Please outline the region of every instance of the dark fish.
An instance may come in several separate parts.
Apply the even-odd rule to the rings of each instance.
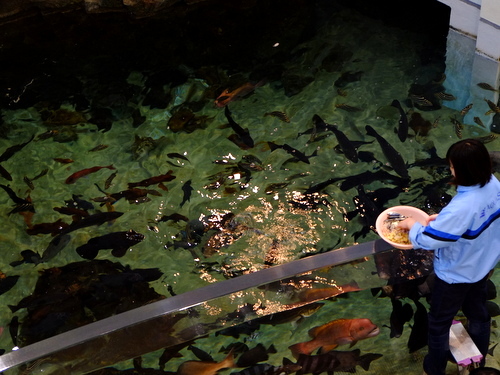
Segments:
[[[301,321],[305,317],[312,315],[324,305],[324,303],[314,302],[279,312],[273,314],[267,315],[257,319],[258,324],[268,324],[275,325],[293,322],[297,322]]]
[[[398,100],[393,100],[392,104],[390,105],[398,109],[400,114],[398,130],[397,129],[398,138],[399,138],[401,142],[403,142],[407,139],[409,126],[407,116]]]
[[[452,101],[456,99],[457,98],[452,95],[453,94],[449,94],[444,92],[438,92],[434,94],[437,98],[446,101]]]
[[[31,177],[31,181],[34,181],[41,177],[45,176],[48,172],[49,169],[47,168],[43,170],[38,174],[38,175],[32,178]]]
[[[56,221],[49,223],[42,223],[36,224],[26,230],[27,234],[31,235],[46,234],[51,234],[54,236],[60,233],[70,225],[60,219]]]
[[[294,373],[299,370],[300,370],[301,366],[291,363],[287,363],[289,364],[284,364],[279,366],[275,366],[268,364],[258,364],[238,372],[232,372],[231,375],[286,375]]]
[[[238,367],[247,367],[252,366],[260,362],[266,361],[269,358],[268,351],[263,344],[258,343],[255,347],[246,351],[240,355],[236,363]]]
[[[214,361],[213,357],[210,354],[203,350],[193,345],[189,345],[187,349],[193,352],[193,353],[199,360],[204,361]]]
[[[304,195],[313,194],[321,192],[323,189],[332,184],[340,180],[342,180],[342,178],[338,178],[334,177],[326,180],[315,185],[309,187],[304,193]]]
[[[302,368],[295,373],[299,375],[311,373],[314,374],[320,374],[324,372],[333,373],[336,371],[341,372],[356,372],[356,366],[359,366],[368,372],[371,362],[382,357],[382,354],[370,353],[362,355],[359,349],[351,351],[332,351],[322,354],[313,356],[302,354],[299,357],[296,363],[298,365]]]
[[[345,156],[354,163],[358,163],[358,158],[357,151],[354,145],[341,130],[340,131],[336,125],[326,125],[324,121],[317,115],[313,115],[313,122],[320,127],[326,126],[330,130],[334,133]]]
[[[109,189],[110,186],[111,188],[112,182],[117,175],[117,171],[114,171],[106,180],[104,186],[105,189]]]
[[[393,307],[390,318],[390,327],[391,331],[390,336],[391,338],[395,337],[398,338],[402,335],[405,323],[410,321],[413,316],[413,310],[410,304],[408,303],[403,304],[401,300],[395,298],[391,298],[392,305]]]
[[[181,207],[188,201],[190,200],[192,191],[194,190],[191,185],[191,180],[188,180],[187,182],[183,184],[182,188],[184,195],[183,193],[183,198],[181,203],[180,206]]]
[[[106,222],[114,220],[123,215],[123,213],[114,211],[112,212],[101,212],[93,214],[78,221],[71,223],[67,228],[62,231],[62,234],[69,233],[78,229],[79,229],[95,225],[99,226]]]
[[[182,221],[180,220],[187,222],[189,221],[189,218],[183,215],[176,213],[169,215],[164,215],[157,221],[159,222],[163,221],[167,221],[171,220],[175,222]]]
[[[34,134],[27,142],[16,145],[10,147],[6,150],[0,155],[0,162],[6,161],[7,160],[11,157],[17,152],[19,151],[28,144],[34,139]]]
[[[92,203],[80,198],[83,195],[80,195],[72,194],[72,200],[69,200],[65,201],[65,202],[68,207],[72,206],[83,210],[90,210],[94,209],[94,207]]]
[[[499,91],[498,90],[494,88],[494,87],[487,83],[482,82],[477,84],[480,88],[487,90],[497,92],[495,91]]]
[[[11,320],[9,324],[9,331],[11,338],[12,341],[15,346],[17,346],[17,340],[19,328],[19,320],[18,316],[14,316]]]
[[[336,104],[335,107],[346,111],[349,112],[359,112],[363,110],[362,108],[357,107],[349,105],[345,103],[338,103],[340,104]]]
[[[316,155],[316,151],[310,156],[309,157],[300,151],[292,147],[287,144],[279,145],[272,142],[267,142],[271,150],[271,152],[279,148],[283,149],[284,150],[289,154],[293,156],[295,160],[301,161],[305,163],[310,164],[309,159],[312,156]]]
[[[65,158],[54,158],[53,160],[60,163],[65,164],[73,163],[74,161],[73,159]]]
[[[232,117],[231,118],[231,113],[227,105],[225,108],[224,112],[229,124],[233,130],[236,134],[239,140],[245,145],[249,148],[253,148],[254,146],[254,142],[248,130],[249,129],[244,129],[234,121]]]
[[[289,117],[284,112],[280,111],[271,111],[273,112],[268,112],[263,115],[266,116],[272,116],[277,118],[284,122],[289,123],[290,121]]]
[[[4,167],[0,165],[0,176],[1,176],[9,181],[11,181],[13,180],[11,175],[10,174]]]
[[[129,190],[130,189],[139,186],[149,186],[154,184],[158,184],[163,182],[167,182],[172,180],[176,178],[176,176],[172,175],[173,171],[169,170],[166,174],[155,176],[138,182],[132,183],[128,183]]]
[[[168,157],[173,159],[178,158],[185,160],[189,162],[188,158],[181,154],[177,153],[168,153],[167,156]]]
[[[26,250],[21,251],[22,260],[12,262],[12,263],[9,264],[13,267],[26,263],[37,264],[41,263],[41,256],[37,253],[29,249],[28,249]]]
[[[95,258],[100,250],[107,249],[111,249],[112,256],[118,257],[122,257],[130,247],[140,242],[144,239],[144,235],[141,234],[132,230],[125,231],[110,233],[99,237],[95,237],[89,240],[86,245],[79,246],[75,251],[82,257],[90,260]]]
[[[30,179],[26,176],[24,176],[23,180],[28,186],[32,191],[33,189],[34,191],[35,187],[31,179]]]
[[[410,353],[412,353],[426,346],[428,339],[428,318],[427,311],[425,307],[422,303],[417,300],[413,300],[416,306],[416,310],[414,315],[413,324],[410,335],[407,345]]]
[[[344,73],[334,82],[334,86],[337,87],[342,88],[353,82],[360,81],[363,73],[362,71],[355,72],[355,73],[349,71]]]
[[[366,129],[368,135],[370,135],[376,138],[380,145],[384,154],[386,157],[389,163],[397,174],[406,179],[409,179],[408,171],[407,167],[400,153],[383,137],[378,134],[370,125],[366,125],[365,129]]]
[[[391,174],[383,170],[379,170],[375,172],[367,171],[359,174],[343,178],[344,180],[340,185],[340,190],[345,191],[355,187],[361,184],[368,184],[374,181],[388,181],[393,183],[399,186],[405,186],[407,183],[407,179],[403,179],[400,177]]]
[[[109,147],[110,146],[103,144],[101,144],[89,150],[89,152],[94,152],[103,150]]]
[[[72,237],[67,234],[59,234],[53,238],[43,253],[40,259],[40,262],[46,262],[52,259],[60,253],[69,242]]]
[[[28,196],[28,199],[23,199],[17,196],[13,190],[10,187],[0,184],[0,187],[6,191],[10,198],[15,204],[14,208],[7,214],[10,215],[17,212],[30,212],[34,213],[35,209],[33,204],[29,198]]]
[[[7,292],[15,286],[20,276],[19,275],[15,275],[7,276],[6,275],[2,273],[3,278],[2,276],[0,279],[0,295],[1,295]]]

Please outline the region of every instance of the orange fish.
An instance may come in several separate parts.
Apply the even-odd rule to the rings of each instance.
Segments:
[[[68,184],[72,184],[76,182],[76,180],[80,178],[104,168],[111,169],[116,169],[111,165],[107,166],[97,166],[85,169],[82,170],[74,173],[66,179],[65,183]]]
[[[378,335],[380,331],[378,327],[368,319],[365,318],[361,319],[341,319],[335,320],[323,325],[315,327],[309,330],[309,334],[313,339],[309,341],[295,344],[289,347],[294,357],[298,359],[300,354],[310,355],[315,349],[320,348],[322,353],[330,351],[334,349],[339,345],[348,344],[354,345],[357,341]]]
[[[178,369],[176,375],[215,375],[219,370],[227,368],[233,368],[237,366],[234,362],[233,349],[228,354],[225,359],[220,362],[202,361],[187,361],[181,364]]]
[[[248,82],[232,91],[229,91],[229,89],[224,90],[217,98],[214,103],[217,107],[221,108],[225,106],[231,102],[237,99],[245,96],[249,94],[255,90],[255,89],[264,85],[265,81],[263,80],[255,84]]]

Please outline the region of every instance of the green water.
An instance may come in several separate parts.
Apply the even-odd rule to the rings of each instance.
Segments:
[[[113,171],[118,172],[106,192],[111,195],[127,189],[127,184],[167,173],[170,169],[176,178],[160,187],[151,184],[147,202],[131,203],[122,198],[111,207],[122,214],[116,221],[71,232],[71,240],[57,256],[46,263],[12,266],[28,248],[42,255],[52,239],[50,234],[28,235],[22,215],[9,213],[14,205],[6,193],[0,194],[0,252],[0,270],[7,275],[20,275],[15,287],[0,296],[0,325],[6,327],[14,315],[7,305],[14,305],[33,292],[40,271],[83,260],[74,250],[96,236],[132,229],[146,236],[143,241],[130,248],[122,258],[116,258],[107,250],[100,251],[97,259],[106,259],[136,268],[160,268],[164,276],[150,284],[158,294],[169,297],[242,273],[251,272],[273,265],[291,261],[305,255],[376,239],[378,235],[368,230],[365,236],[352,237],[366,226],[359,215],[347,222],[343,215],[356,209],[353,199],[357,189],[341,190],[341,179],[322,190],[317,201],[325,200],[309,210],[291,205],[308,188],[333,177],[347,177],[367,171],[385,170],[394,174],[377,141],[360,146],[359,151],[372,152],[376,160],[354,163],[333,149],[338,143],[332,132],[298,136],[312,128],[315,114],[342,130],[350,140],[370,142],[364,126],[370,125],[396,148],[408,165],[428,157],[432,144],[442,158],[450,144],[459,139],[450,118],[461,118],[459,113],[444,106],[432,112],[409,108],[406,101],[411,84],[429,82],[444,71],[443,36],[440,31],[414,28],[419,19],[409,19],[408,26],[364,15],[339,3],[318,3],[316,9],[297,1],[296,10],[278,3],[251,10],[229,8],[220,14],[196,12],[184,34],[178,32],[186,25],[179,21],[120,24],[102,37],[98,20],[83,19],[81,36],[70,27],[67,35],[47,28],[7,39],[0,52],[12,76],[2,76],[2,116],[0,152],[29,140],[32,135],[36,138],[1,164],[13,177],[13,181],[1,180],[21,198],[30,198],[36,210],[32,224],[53,222],[60,219],[69,224],[72,218],[54,212],[75,194],[95,205],[91,213],[108,210],[93,199],[105,196],[100,190]],[[303,340],[309,327],[349,315],[359,315],[359,310],[382,326],[387,323],[391,308],[388,299],[378,299],[366,291],[336,301],[290,333],[290,327],[267,327],[245,340],[268,344],[287,339],[271,362],[279,365],[290,343]],[[229,104],[233,119],[250,133],[256,146],[244,150],[228,139],[234,132],[228,127],[224,110],[213,105],[216,97],[231,84],[250,81],[250,74],[274,61],[297,84],[302,77],[312,81],[292,95],[286,95],[285,75],[269,78],[249,96]],[[387,332],[357,345],[363,351],[383,353],[384,357],[372,363],[369,374],[397,373],[403,362],[409,367],[405,374],[419,373],[422,353],[409,357],[405,348],[407,328],[403,337],[389,340]],[[207,231],[190,250],[170,244],[185,240],[186,221],[158,221],[162,216],[179,213],[191,220],[206,220],[210,216],[219,223],[225,214],[234,214],[233,227],[220,231]],[[425,208],[421,187],[444,176],[446,169],[411,167],[409,184],[386,207],[403,203]],[[386,108],[397,98],[405,110],[417,112],[432,125],[427,135],[416,134],[411,128],[407,139],[403,144],[396,135],[397,116]],[[161,84],[161,92],[167,96],[159,109],[144,104],[144,100],[165,68],[174,67],[186,75],[182,82]],[[189,106],[203,125],[191,132],[173,132],[167,125],[180,106]],[[61,109],[82,114],[87,120],[62,128],[46,118]],[[268,143],[287,144],[309,156],[309,163],[289,161],[291,155],[280,149],[271,152]],[[112,109],[112,127],[103,129],[94,122],[96,106]],[[102,169],[67,185],[64,181],[72,174],[88,167],[112,165],[116,170]],[[333,84],[344,72],[363,72],[360,79],[338,90]],[[490,132],[475,124],[463,124],[462,137],[486,137]],[[258,169],[251,170],[251,178],[238,178],[237,172],[249,173],[238,164],[249,156],[257,158]],[[363,186],[366,192],[396,185],[376,180]],[[190,199],[183,204],[183,185],[190,180],[193,189]],[[10,351],[13,345],[7,332],[0,337],[0,347]],[[266,113],[280,110],[291,119],[288,123]],[[51,128],[70,138],[42,137]],[[47,168],[47,174],[33,181],[34,189],[22,179],[26,176],[32,179]],[[361,109],[357,112],[346,111],[335,105],[344,104]],[[136,137],[152,139],[141,150]],[[78,92],[64,92],[78,86],[71,80],[76,77],[82,87]],[[499,148],[497,139],[486,144],[491,151]],[[63,165],[54,158],[69,158],[75,162]],[[15,313],[22,322],[27,313],[23,308]],[[166,370],[175,371],[180,360],[168,364]],[[215,340],[217,346],[231,342],[218,336]],[[143,116],[142,124],[134,123],[132,114]],[[115,37],[128,27],[135,33]],[[255,20],[262,20],[262,26],[249,28]],[[395,11],[381,8],[374,16]],[[284,185],[267,192],[271,183]],[[99,145],[108,146],[100,151],[89,151]],[[201,74],[204,67],[213,74]]]

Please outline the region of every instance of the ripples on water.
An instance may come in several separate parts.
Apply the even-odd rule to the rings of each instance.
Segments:
[[[137,268],[160,268],[164,276],[151,284],[159,295],[170,296],[213,282],[318,253],[378,238],[359,214],[355,215],[358,183],[343,191],[343,178],[366,172],[385,171],[395,176],[379,145],[364,129],[369,124],[400,152],[408,167],[409,183],[384,180],[362,181],[364,191],[373,194],[383,188],[392,190],[383,205],[411,204],[436,212],[438,205],[427,200],[431,192],[427,188],[448,175],[444,166],[412,166],[415,162],[432,157],[432,146],[442,158],[450,144],[459,139],[449,117],[461,118],[459,112],[448,109],[410,108],[408,97],[411,84],[425,84],[442,77],[447,20],[433,1],[403,16],[388,1],[364,10],[371,18],[338,2],[294,3],[271,2],[241,9],[231,6],[201,7],[188,16],[176,19],[131,21],[111,15],[92,17],[65,15],[67,23],[52,16],[26,24],[26,33],[9,33],[0,51],[3,65],[0,151],[36,138],[1,164],[12,176],[12,181],[1,178],[20,198],[31,200],[36,210],[31,223],[71,222],[72,218],[54,211],[75,195],[93,204],[90,214],[113,209],[124,214],[115,221],[70,232],[70,242],[53,259],[41,264],[12,265],[26,248],[42,255],[53,238],[50,234],[28,235],[23,215],[9,214],[14,202],[1,190],[0,199],[3,219],[0,223],[1,271],[7,275],[20,275],[16,286],[1,296],[0,318],[5,327],[14,315],[6,305],[14,305],[33,291],[39,271],[83,260],[74,250],[94,237],[131,229],[146,236],[119,259],[105,249],[97,257]],[[238,87],[248,82],[263,82],[250,95],[229,103],[232,119],[250,134],[255,146],[243,148],[227,138],[233,134],[223,109],[214,105],[214,101],[227,87]],[[358,148],[364,159],[354,163],[335,150],[338,142],[332,131],[311,134],[315,114],[342,131],[350,140],[366,142]],[[101,205],[102,198],[128,190],[128,184],[171,172],[175,179],[146,187],[148,197],[122,198],[112,205]],[[404,144],[394,131],[399,117],[390,103],[396,98],[409,114],[420,114],[427,122],[417,135],[412,128]],[[76,171],[96,166],[114,166],[114,170],[102,169],[67,185],[64,181]],[[308,163],[295,160],[283,149],[271,150],[268,142],[291,146],[306,155]],[[461,131],[463,137],[483,137],[490,133],[476,125],[466,124]],[[304,195],[306,190],[332,178],[340,178],[314,194]],[[334,83],[347,71],[357,79],[335,87]],[[451,195],[444,181],[432,190]],[[48,173],[28,185],[23,177],[32,179],[46,169]],[[5,332],[0,342],[8,350],[12,345]],[[55,158],[74,160],[65,165]],[[185,191],[191,191],[189,200],[183,201]],[[347,313],[356,303],[342,307]],[[486,144],[493,151],[497,142]],[[289,123],[279,118],[286,113]],[[22,321],[24,311],[16,313]]]

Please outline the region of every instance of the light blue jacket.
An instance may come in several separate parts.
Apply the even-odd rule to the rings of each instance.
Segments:
[[[437,276],[448,283],[472,283],[482,279],[490,270],[494,268],[500,259],[500,182],[493,174],[490,180],[482,189],[479,185],[469,186],[457,186],[457,193],[450,202],[427,227],[417,223],[411,228],[409,236],[414,248],[420,248],[430,250],[435,250],[434,269]]]

